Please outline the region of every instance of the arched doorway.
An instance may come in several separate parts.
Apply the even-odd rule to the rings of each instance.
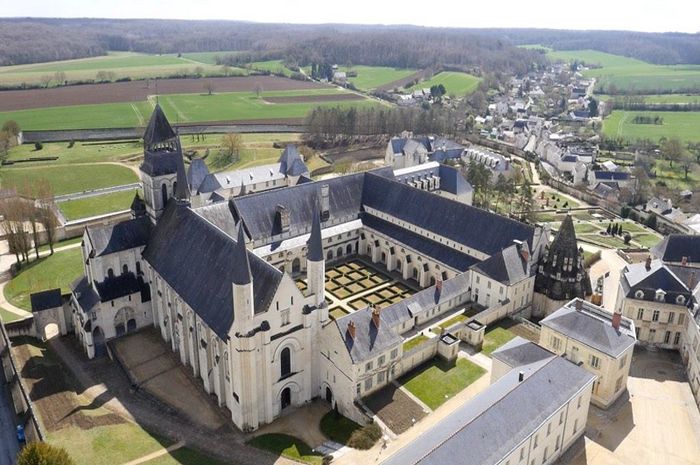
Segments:
[[[326,386],[325,395],[325,400],[331,404],[332,406],[333,402],[333,395],[331,390],[329,386]]]
[[[60,335],[60,329],[57,323],[50,323],[43,327],[43,336],[44,340],[48,340],[59,335]]]
[[[352,254],[352,244],[348,244],[346,248],[346,255],[348,255]]]
[[[95,353],[95,357],[103,356],[106,352],[105,341],[105,336],[103,332],[99,326],[96,326],[92,332],[94,349]]]
[[[124,335],[126,332],[126,327],[124,323],[120,323],[115,325],[116,336],[118,337]]]
[[[333,259],[333,252],[332,250],[328,250],[327,255],[327,260],[329,261]]]
[[[291,405],[291,391],[290,387],[287,387],[282,390],[281,395],[281,409],[284,409]]]
[[[132,332],[136,330],[137,329],[137,325],[136,320],[132,318],[127,321],[127,332]]]
[[[135,312],[133,308],[129,307],[122,307],[117,311],[115,315],[114,322],[115,332],[117,337],[121,336],[127,333],[127,332],[135,330],[136,321],[135,320]],[[129,322],[133,320],[133,328],[129,329]]]
[[[295,274],[300,272],[300,260],[299,258],[295,258],[292,262],[292,273]]]
[[[336,252],[336,257],[341,257],[343,255],[343,251],[342,247],[338,247],[337,251]]]

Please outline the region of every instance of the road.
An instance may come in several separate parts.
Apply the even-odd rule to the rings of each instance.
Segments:
[[[2,369],[0,371],[0,465],[13,465],[15,462],[15,458],[19,449],[19,445],[16,438],[16,425],[13,407],[8,389],[5,383],[5,377]]]

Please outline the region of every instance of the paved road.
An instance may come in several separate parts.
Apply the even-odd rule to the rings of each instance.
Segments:
[[[19,449],[19,445],[16,439],[16,434],[15,430],[16,426],[13,405],[12,407],[9,391],[6,385],[3,370],[0,370],[0,465],[13,465],[15,462],[15,458]]]

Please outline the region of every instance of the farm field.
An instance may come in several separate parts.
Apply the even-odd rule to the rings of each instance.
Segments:
[[[639,112],[616,110],[603,121],[603,132],[605,136],[615,138],[620,137],[631,140],[642,139],[658,140],[662,137],[670,138],[674,137],[687,142],[700,142],[700,112]],[[633,118],[638,115],[645,116],[659,116],[663,118],[663,124],[658,125],[650,124],[633,124]]]
[[[636,99],[643,99],[646,103],[655,104],[688,104],[686,103],[700,104],[700,94],[647,94],[645,95],[637,95],[633,97]],[[624,96],[617,96],[605,94],[598,94],[597,96],[600,100],[605,101],[617,98],[624,98]]]
[[[216,65],[216,58],[226,55],[234,54],[239,52],[233,51],[215,51],[213,52],[192,52],[182,53],[181,56],[182,59],[198,62],[203,64]],[[239,70],[243,72],[245,70],[241,69]]]
[[[20,168],[29,168],[48,164],[53,165],[59,164],[82,163],[113,161],[120,161],[143,153],[142,141],[134,141],[117,143],[75,142],[73,147],[68,147],[68,142],[44,143],[42,150],[36,151],[34,144],[23,144],[10,149],[7,161],[16,161],[36,157],[58,157],[58,160],[44,161],[38,161],[14,165]]]
[[[453,95],[460,97],[473,92],[478,86],[480,79],[477,77],[466,73],[456,72],[442,72],[435,75],[430,79],[425,81],[420,82],[410,89],[416,89],[429,88],[434,85],[442,84],[446,89],[448,95]]]
[[[57,205],[63,214],[66,220],[70,221],[129,209],[135,194],[137,190],[128,190],[79,199],[60,202]]]
[[[2,187],[15,186],[21,186],[26,182],[35,183],[42,178],[47,179],[52,187],[54,195],[61,195],[126,184],[135,183],[138,179],[134,171],[124,166],[113,164],[100,164],[84,165],[79,164],[75,165],[41,166],[30,168],[5,168],[0,171],[0,179]]]
[[[410,69],[400,69],[388,67],[368,66],[357,65],[350,68],[341,65],[338,70],[346,72],[350,70],[357,73],[357,77],[349,77],[348,81],[354,85],[358,90],[370,91],[410,76],[416,72],[416,70]]]
[[[571,51],[551,51],[546,54],[550,59],[555,60],[571,61],[575,59],[582,61],[586,64],[601,67],[583,71],[583,75],[587,77],[595,77],[598,81],[595,87],[602,92],[612,85],[622,90],[637,91],[646,91],[650,94],[676,92],[686,89],[697,89],[700,93],[700,65],[656,65],[632,58],[591,50],[575,50]]]
[[[220,72],[220,67],[202,62],[196,62],[185,57],[179,58],[175,55],[154,55],[126,52],[110,52],[105,56],[54,62],[19,65],[0,67],[0,86],[16,85],[21,83],[34,84],[40,83],[43,76],[50,75],[56,72],[64,72],[68,81],[95,79],[98,71],[109,71],[114,73],[115,79],[126,77],[137,79],[160,76],[161,77],[184,72],[192,73],[196,67],[200,67],[204,73]]]
[[[377,105],[374,101],[362,98],[352,93],[326,87],[307,90],[274,91],[264,92],[260,98],[253,92],[238,92],[216,93],[209,95],[202,93],[166,95],[161,95],[159,101],[170,121],[174,124],[221,121],[235,121],[301,119],[312,109],[318,106],[352,106],[363,107]],[[66,106],[4,112],[0,112],[0,121],[15,120],[25,130],[74,129],[129,127],[145,126],[152,111],[152,100],[138,102]],[[290,102],[273,103],[275,99],[281,97],[292,98]]]
[[[254,70],[266,71],[278,74],[282,74],[288,77],[292,75],[293,71],[288,68],[284,65],[282,60],[271,60],[267,61],[255,62],[249,64],[247,67]]]

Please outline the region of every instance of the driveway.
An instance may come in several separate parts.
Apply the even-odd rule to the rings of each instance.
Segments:
[[[634,353],[628,385],[628,394],[623,396],[607,411],[591,406],[589,414],[584,447],[574,459],[561,461],[563,465],[700,465],[700,414],[694,401],[678,353],[666,351],[652,352],[639,348]]]
[[[14,412],[9,393],[8,387],[5,383],[4,371],[0,369],[0,465],[13,465],[18,451],[19,451],[19,445],[16,438],[16,424]]]

